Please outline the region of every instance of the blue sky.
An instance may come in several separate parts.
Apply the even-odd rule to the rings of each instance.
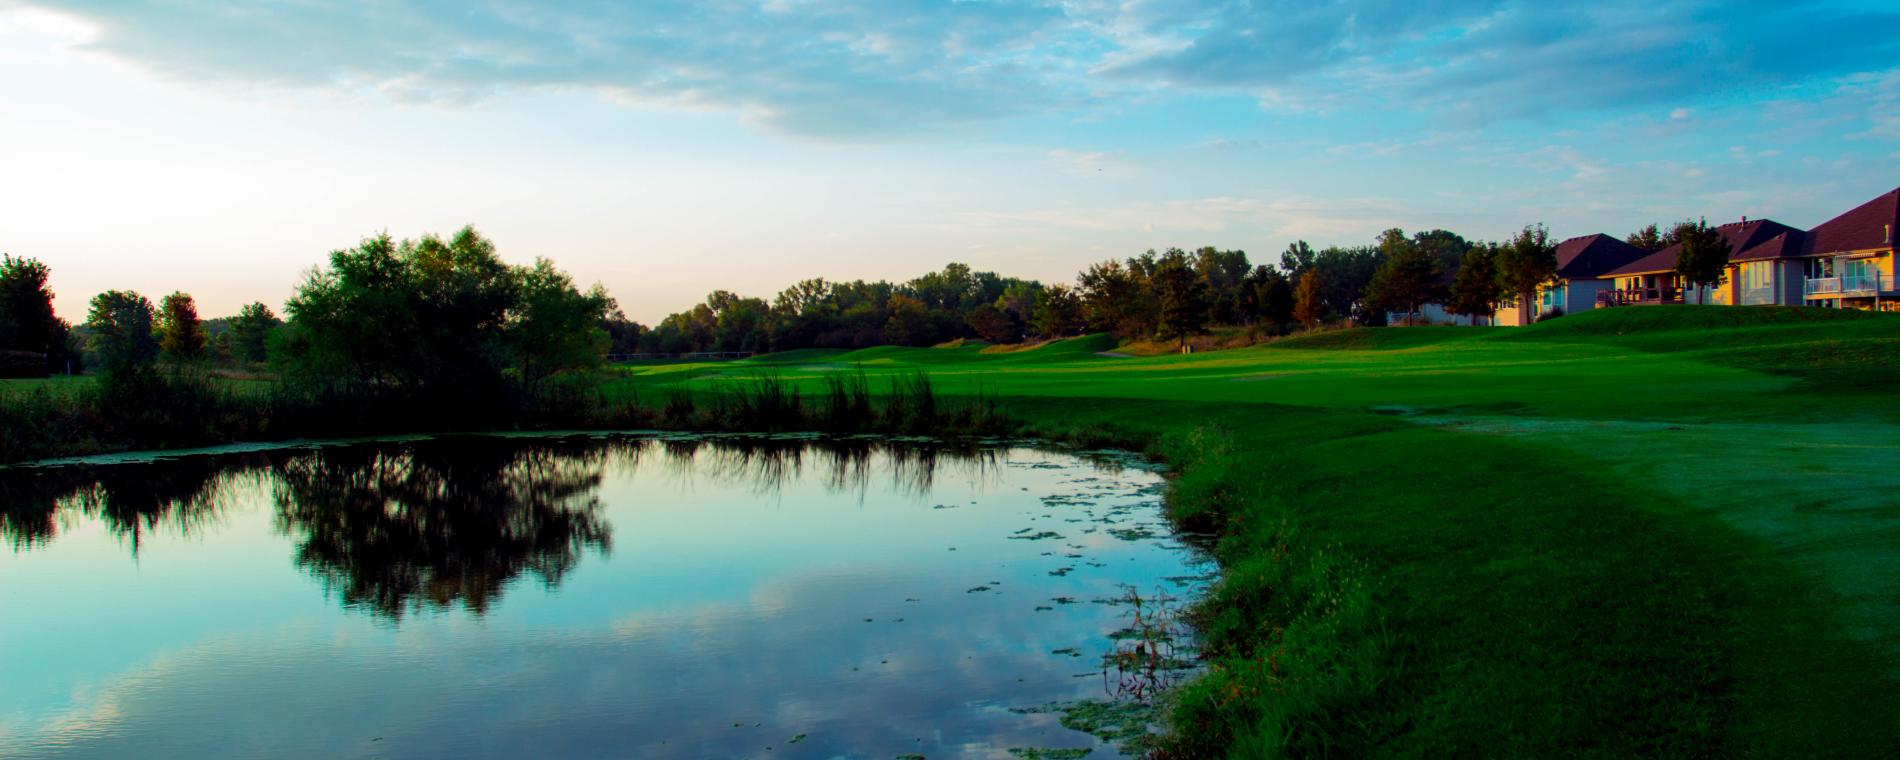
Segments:
[[[1807,227],[1900,183],[1900,7],[1887,3],[1605,2],[1579,9],[1518,2],[859,1],[533,2],[0,2],[0,249],[51,263],[62,314],[78,319],[89,296],[107,288],[194,292],[208,316],[256,299],[276,305],[324,253],[381,230],[403,237],[475,223],[517,261],[549,255],[584,281],[605,283],[634,318],[651,321],[720,287],[763,296],[802,276],[904,278],[952,262],[1060,281],[1091,261],[1167,246],[1237,246],[1268,262],[1290,241],[1361,244],[1386,227],[1442,227],[1485,239],[1540,221],[1563,237],[1700,215],[1722,222],[1745,214]]]

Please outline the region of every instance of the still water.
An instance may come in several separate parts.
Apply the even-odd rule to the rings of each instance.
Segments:
[[[1102,665],[1130,625],[1126,592],[1192,598],[1213,567],[1169,532],[1159,510],[1160,477],[1130,459],[1001,446],[953,448],[926,443],[579,436],[556,438],[455,437],[0,471],[0,757],[204,758],[731,757],[1012,757],[1040,749],[1093,749],[1092,757],[1117,757],[1117,749],[1036,706],[1110,697],[1120,683]]]

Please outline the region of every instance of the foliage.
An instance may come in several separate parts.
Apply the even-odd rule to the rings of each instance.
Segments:
[[[1022,331],[1011,313],[990,304],[983,304],[978,306],[965,317],[965,324],[981,338],[994,343],[1011,343],[1019,341],[1022,337]]]
[[[1169,250],[1159,261],[1152,279],[1159,304],[1158,335],[1164,339],[1176,339],[1184,348],[1189,337],[1202,332],[1210,318],[1206,286],[1203,281],[1189,265],[1185,254],[1178,250]]]
[[[1075,334],[1085,325],[1082,301],[1071,288],[1059,284],[1050,286],[1042,290],[1035,306],[1033,323],[1036,334],[1046,339],[1067,337]]]
[[[1495,242],[1473,246],[1463,254],[1449,291],[1446,306],[1447,312],[1476,317],[1488,317],[1494,315],[1501,291],[1496,263],[1500,248]]]
[[[1547,229],[1541,225],[1526,226],[1511,240],[1498,248],[1493,259],[1500,289],[1515,297],[1522,307],[1527,308],[1533,303],[1538,289],[1554,280],[1557,270],[1556,245],[1551,242]]]
[[[244,363],[259,363],[268,359],[268,341],[270,334],[283,324],[268,306],[260,302],[254,302],[241,308],[239,314],[229,320],[230,350],[230,360]]]
[[[1274,268],[1263,266],[1256,267],[1248,282],[1252,300],[1249,311],[1260,321],[1271,325],[1277,330],[1281,330],[1294,321],[1293,315],[1295,302],[1291,281],[1287,275]]]
[[[1726,269],[1732,248],[1717,229],[1708,225],[1705,221],[1699,220],[1694,222],[1683,222],[1675,228],[1673,235],[1680,243],[1676,265],[1676,271],[1686,286],[1715,286],[1726,280]]]
[[[91,350],[100,357],[102,370],[111,375],[139,372],[150,367],[159,355],[160,347],[154,332],[155,310],[151,302],[139,294],[127,291],[109,291],[93,297],[86,325]]]
[[[54,296],[48,285],[51,269],[37,260],[0,254],[0,351],[19,351],[50,354],[63,339],[52,301]]]
[[[1441,281],[1441,264],[1439,258],[1405,236],[1402,230],[1394,228],[1386,231],[1381,238],[1381,250],[1384,260],[1368,285],[1365,299],[1378,310],[1405,313],[1408,325],[1423,305],[1441,299],[1444,291]]]
[[[162,354],[169,360],[176,363],[188,363],[204,358],[208,342],[204,326],[198,315],[194,300],[190,295],[179,292],[175,292],[162,299],[158,313],[157,331]]]
[[[608,335],[600,325],[614,303],[602,286],[596,285],[584,294],[577,288],[569,275],[557,269],[549,259],[537,259],[534,266],[516,269],[517,289],[516,302],[508,311],[505,333],[515,379],[537,392],[549,377],[561,372],[585,370],[599,366],[602,355],[609,347]]]
[[[273,347],[272,359],[288,381],[325,394],[370,395],[416,399],[447,409],[472,401],[495,401],[511,386],[534,392],[552,374],[594,366],[607,345],[602,324],[613,304],[599,288],[582,294],[567,276],[544,259],[529,267],[510,266],[500,259],[492,243],[467,227],[446,241],[433,235],[397,243],[386,234],[364,240],[356,248],[332,252],[329,266],[313,271],[287,304],[290,321]]]
[[[1634,247],[1647,251],[1658,251],[1675,244],[1679,240],[1678,235],[1679,225],[1666,231],[1662,230],[1657,224],[1652,223],[1626,236],[1626,242]]]
[[[1292,316],[1308,330],[1316,328],[1325,316],[1325,306],[1323,300],[1319,273],[1313,269],[1308,269],[1300,278],[1295,294]]]

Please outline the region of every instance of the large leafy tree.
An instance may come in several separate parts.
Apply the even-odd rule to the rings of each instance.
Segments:
[[[1240,250],[1221,250],[1214,247],[1204,247],[1197,250],[1192,257],[1193,269],[1205,285],[1210,312],[1209,319],[1213,324],[1235,324],[1241,321],[1247,298],[1247,279],[1252,267],[1245,252]]]
[[[518,300],[508,311],[506,334],[515,375],[531,390],[538,390],[544,381],[558,372],[596,368],[610,345],[608,333],[600,326],[609,313],[616,310],[615,303],[599,284],[585,292],[578,289],[569,275],[543,257],[533,265],[517,271]]]
[[[1075,334],[1084,325],[1083,304],[1072,288],[1059,284],[1049,286],[1040,292],[1034,311],[1034,330],[1038,336],[1048,339],[1061,338]]]
[[[21,351],[37,353],[56,353],[55,339],[62,331],[53,306],[53,294],[48,285],[51,269],[37,260],[0,254],[0,351]]]
[[[183,363],[196,361],[204,357],[208,341],[203,324],[199,317],[194,300],[189,294],[175,292],[163,298],[160,305],[158,331],[162,353],[169,361]]]
[[[1557,268],[1555,244],[1551,242],[1547,229],[1540,224],[1527,226],[1510,241],[1499,248],[1495,257],[1495,265],[1500,288],[1517,298],[1521,309],[1528,309],[1534,300],[1538,289],[1554,280]]]
[[[283,323],[269,307],[260,302],[254,302],[241,308],[238,315],[229,320],[229,330],[232,359],[241,362],[257,363],[267,360],[268,337]]]
[[[1499,247],[1494,243],[1473,246],[1462,255],[1460,264],[1454,276],[1445,308],[1451,313],[1479,317],[1488,317],[1494,315],[1500,293],[1496,263]]]
[[[1395,311],[1405,313],[1408,326],[1424,304],[1439,299],[1442,295],[1440,262],[1433,253],[1428,252],[1398,229],[1394,227],[1381,235],[1380,248],[1384,260],[1368,285],[1366,299],[1380,311]]]
[[[512,267],[500,259],[492,242],[466,227],[447,240],[434,236],[397,243],[386,234],[364,240],[355,248],[333,252],[328,267],[313,271],[286,305],[291,319],[271,356],[289,378],[331,387],[405,394],[444,403],[478,399],[499,392],[512,380],[532,387],[555,372],[592,366],[606,345],[599,327],[612,304],[598,289],[583,294],[547,261],[528,267]]]
[[[1282,330],[1293,321],[1294,297],[1292,283],[1288,276],[1273,267],[1263,265],[1257,267],[1249,279],[1256,319],[1273,325],[1276,330]]]
[[[1727,264],[1732,248],[1719,231],[1702,220],[1683,222],[1674,229],[1673,235],[1680,244],[1677,256],[1676,271],[1686,287],[1712,287],[1725,281]]]
[[[1021,329],[1009,313],[991,304],[977,306],[966,318],[966,322],[979,338],[994,343],[1004,344],[1018,342],[1022,337]]]
[[[150,301],[137,293],[126,291],[109,291],[95,296],[91,302],[86,326],[92,350],[97,354],[107,375],[117,377],[148,370],[159,355],[160,348],[154,331],[155,309]]]
[[[1204,331],[1209,318],[1208,293],[1203,279],[1195,272],[1185,253],[1172,249],[1159,259],[1153,275],[1153,285],[1159,305],[1158,333],[1164,339],[1174,339],[1184,349],[1189,337]]]

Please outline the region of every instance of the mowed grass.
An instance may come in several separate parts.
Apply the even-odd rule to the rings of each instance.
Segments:
[[[1523,329],[1396,328],[1329,333],[1201,356],[1108,358],[1113,343],[1097,336],[1010,353],[967,347],[820,352],[717,364],[628,368],[615,389],[646,395],[708,390],[764,374],[813,388],[829,372],[928,373],[942,393],[990,393],[1039,435],[1146,447],[1179,467],[1171,508],[1181,517],[1219,529],[1225,580],[1204,611],[1215,653],[1213,676],[1185,693],[1175,728],[1222,736],[1232,757],[1319,753],[1420,756],[1893,756],[1900,751],[1900,528],[1900,408],[1891,402],[1900,358],[1900,318],[1813,310],[1678,307],[1591,311]],[[1288,555],[1317,570],[1288,571]]]

